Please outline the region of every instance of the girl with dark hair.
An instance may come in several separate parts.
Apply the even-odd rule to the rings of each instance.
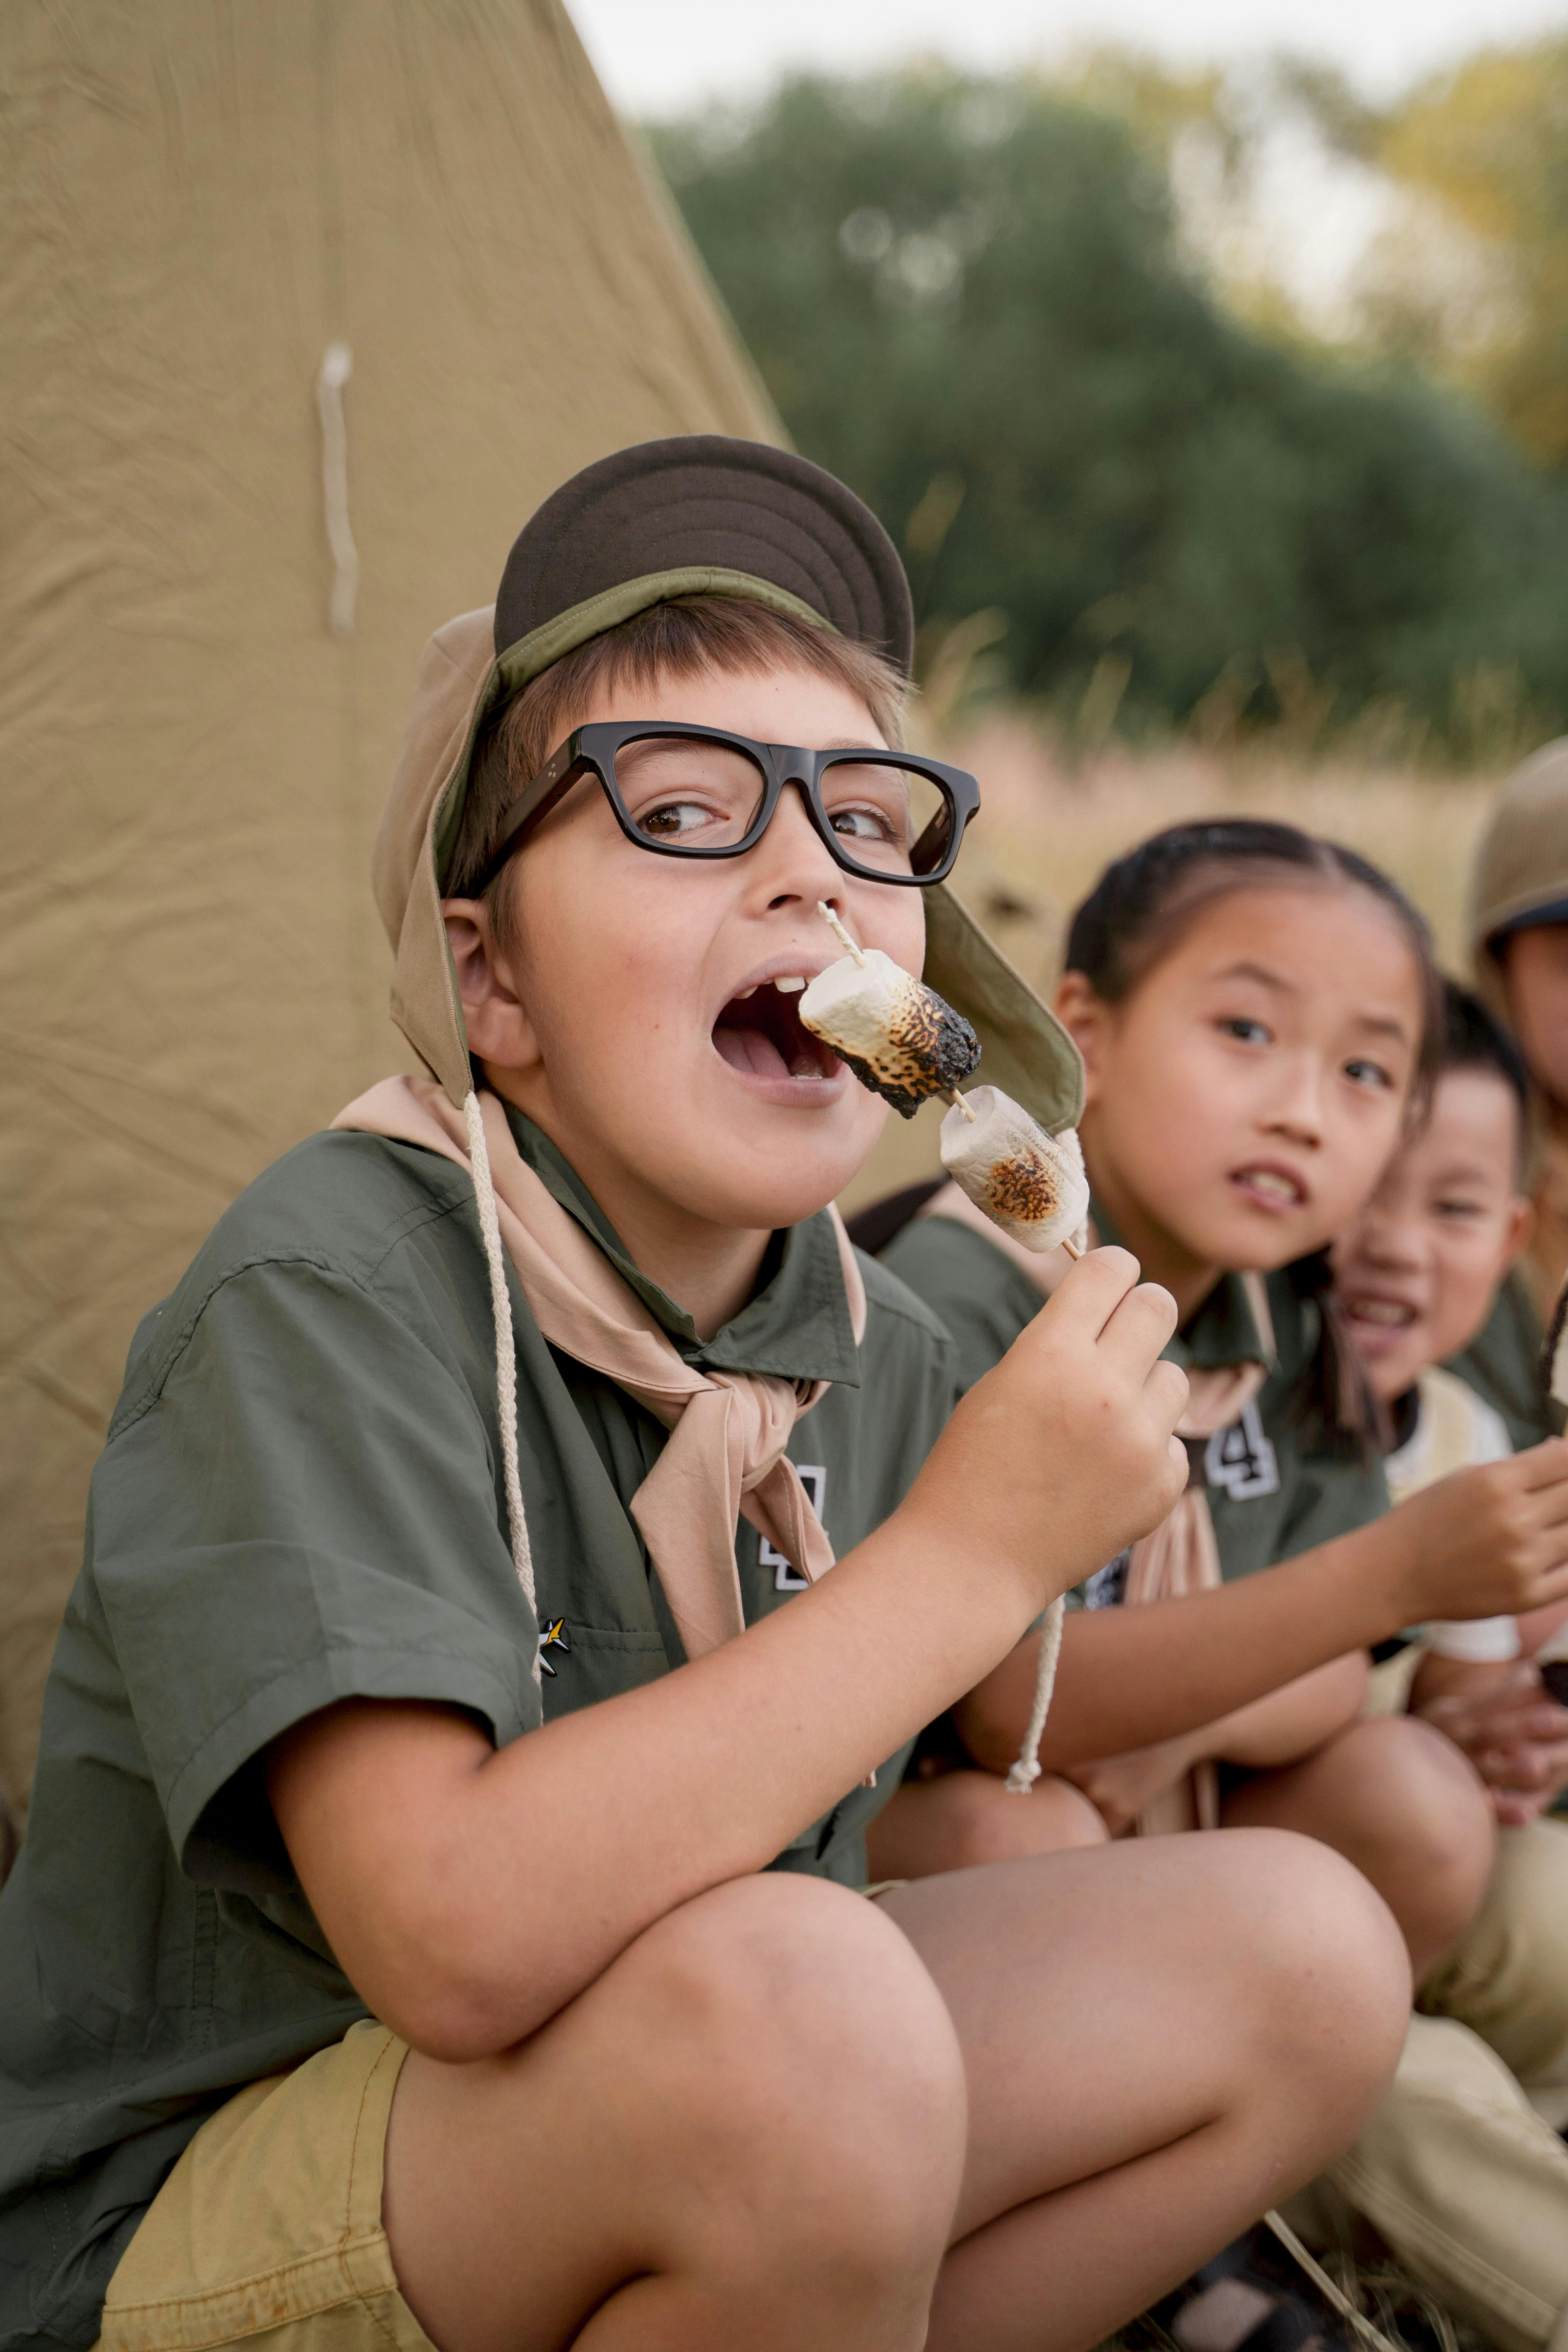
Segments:
[[[1337,1319],[1322,1251],[1359,1208],[1424,1105],[1441,1030],[1439,988],[1424,921],[1390,881],[1352,852],[1280,824],[1237,820],[1171,827],[1110,866],[1073,920],[1057,1009],[1084,1054],[1088,1088],[1081,1128],[1097,1239],[1123,1243],[1177,1301],[1179,1330],[1168,1351],[1189,1371],[1189,1486],[1164,1525],[1088,1581],[1067,1622],[1057,1695],[1038,1755],[1045,1774],[1022,1803],[999,1780],[1026,1732],[1039,1639],[1033,1633],[952,1711],[949,1733],[879,1822],[871,1858],[878,1874],[912,1874],[1139,1831],[1264,1823],[1310,1832],[1351,1858],[1391,1904],[1421,1977],[1464,1929],[1484,1894],[1493,1850],[1491,1811],[1472,1767],[1438,1732],[1408,1718],[1363,1721],[1368,1653],[1420,1621],[1499,1614],[1568,1552],[1568,1446],[1488,1466],[1389,1514],[1379,1409]],[[949,1326],[970,1382],[1000,1359],[1059,1275],[1055,1264],[1010,1248],[950,1186],[933,1190],[883,1249],[884,1259]]]

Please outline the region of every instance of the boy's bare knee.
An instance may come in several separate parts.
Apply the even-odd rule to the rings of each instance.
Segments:
[[[1407,1716],[1364,1720],[1342,1737],[1342,1768],[1362,1798],[1365,1833],[1419,1893],[1439,1941],[1461,1932],[1483,1897],[1494,1858],[1496,1829],[1491,1803],[1477,1773],[1460,1750],[1430,1725]]]
[[[730,1884],[669,1915],[639,1940],[637,1999],[640,2040],[653,2056],[656,2095],[667,2116],[679,2108],[682,2137],[704,2151],[699,2168],[729,2184],[733,2210],[764,2216],[773,2261],[797,2263],[804,2257],[877,2268],[939,2259],[963,2170],[967,2102],[962,2057],[948,2010],[911,1945],[872,1902],[823,1882],[775,1874]]]
[[[1412,1990],[1406,1947],[1389,1908],[1360,1871],[1319,1840],[1287,1831],[1249,1829],[1224,1832],[1222,1843],[1234,1845],[1234,1871],[1226,1895],[1235,1913],[1223,1939],[1236,1967],[1238,2014],[1251,2015],[1257,2044],[1253,2060],[1275,2082],[1293,2074],[1323,2107],[1329,2135],[1345,2146],[1392,2076],[1407,2028]]]
[[[1104,1822],[1089,1800],[1069,1782],[1047,1774],[1025,1799],[1011,1795],[1001,1780],[984,1771],[956,1772],[942,1788],[953,1846],[950,1868],[974,1867],[1103,1843],[1108,1836]]]

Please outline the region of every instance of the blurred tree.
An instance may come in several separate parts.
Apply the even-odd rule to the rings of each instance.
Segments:
[[[790,81],[753,115],[713,113],[653,133],[658,159],[798,445],[858,487],[903,541],[921,617],[933,630],[994,606],[1008,624],[1000,646],[1016,687],[1032,695],[1090,695],[1097,714],[1187,716],[1223,678],[1228,704],[1273,716],[1279,677],[1308,675],[1333,691],[1337,717],[1392,696],[1448,725],[1459,679],[1517,672],[1552,724],[1568,719],[1568,509],[1482,420],[1406,373],[1374,378],[1260,337],[1226,314],[1178,247],[1160,142],[1035,79],[986,81],[927,69],[865,84]],[[1211,87],[1198,82],[1166,108],[1171,123],[1212,105]]]
[[[1489,255],[1506,297],[1478,322],[1463,310],[1439,313],[1439,347],[1507,422],[1526,449],[1545,464],[1568,471],[1568,39],[1555,39],[1517,51],[1486,53],[1422,88],[1386,119],[1379,148],[1379,160],[1396,179],[1436,198],[1450,223],[1458,221]]]

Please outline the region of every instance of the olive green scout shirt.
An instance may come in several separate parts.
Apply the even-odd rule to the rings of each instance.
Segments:
[[[1260,1393],[1234,1425],[1189,1448],[1207,1491],[1224,1579],[1231,1581],[1311,1549],[1373,1519],[1389,1507],[1381,1462],[1345,1458],[1308,1438],[1300,1412],[1302,1382],[1319,1343],[1320,1311],[1306,1285],[1289,1269],[1267,1278],[1275,1341],[1271,1368]],[[1022,1269],[973,1229],[937,1215],[909,1223],[884,1248],[881,1260],[935,1310],[957,1344],[962,1385],[967,1389],[995,1363],[1041,1307],[1040,1292]],[[1228,1276],[1220,1281],[1163,1351],[1184,1369],[1267,1360],[1241,1281]],[[1103,1240],[1116,1238],[1099,1204],[1091,1212]],[[1091,1579],[1090,1601],[1113,1595]]]
[[[289,1726],[350,1694],[460,1706],[503,1746],[540,1719],[529,1664],[536,1635],[508,1550],[488,1279],[468,1177],[441,1157],[365,1134],[316,1135],[265,1173],[225,1215],[172,1297],[143,1321],[93,1486],[86,1551],[48,1684],[37,1779],[23,1858],[0,1900],[0,2342],[8,2347],[91,2344],[109,2277],[142,2213],[197,2126],[233,2090],[331,2043],[366,2011],[335,1961],[295,1879],[264,1794],[261,1750]],[[867,1260],[868,1329],[856,1350],[833,1231],[823,1215],[775,1237],[758,1296],[707,1343],[680,1308],[638,1275],[564,1161],[527,1121],[513,1118],[520,1146],[556,1198],[594,1235],[692,1365],[833,1382],[789,1446],[840,1555],[896,1508],[949,1414],[955,1392],[952,1347],[930,1312]],[[517,1334],[520,1453],[542,1615],[567,1621],[542,1688],[545,1716],[563,1714],[655,1679],[680,1662],[681,1647],[626,1506],[665,1443],[662,1426],[616,1386],[545,1344],[509,1270]],[[798,1838],[773,1866],[855,1882],[864,1876],[862,1828],[899,1783],[902,1754]],[[782,1605],[796,1580],[743,1522],[736,1547],[747,1620]]]
[[[1506,1422],[1515,1452],[1538,1444],[1562,1428],[1562,1412],[1548,1403],[1539,1369],[1544,1334],[1535,1302],[1523,1277],[1514,1270],[1501,1285],[1488,1322],[1468,1347],[1447,1367],[1467,1381]]]

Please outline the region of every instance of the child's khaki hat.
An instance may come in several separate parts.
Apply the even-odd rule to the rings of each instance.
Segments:
[[[908,677],[913,653],[909,591],[896,550],[870,510],[831,476],[791,453],[712,435],[644,444],[592,465],[554,493],[522,530],[509,557],[495,605],[452,620],[429,639],[421,660],[405,740],[374,845],[372,880],[395,953],[392,1016],[458,1108],[473,1086],[461,1005],[441,914],[442,887],[461,823],[474,742],[485,715],[569,652],[658,602],[698,593],[744,598],[851,637],[888,657]],[[927,924],[926,981],[972,1022],[982,1042],[984,1077],[1016,1097],[1052,1132],[1076,1123],[1082,1106],[1082,1064],[1067,1033],[942,884],[922,891]]]
[[[1470,946],[1478,984],[1496,1005],[1500,1000],[1500,977],[1496,952],[1498,942],[1516,929],[1542,924],[1568,922],[1568,736],[1546,744],[1522,763],[1503,786],[1477,853],[1472,876],[1469,918]]]

